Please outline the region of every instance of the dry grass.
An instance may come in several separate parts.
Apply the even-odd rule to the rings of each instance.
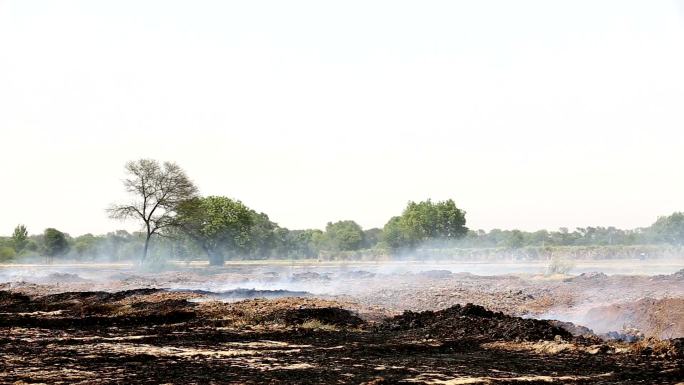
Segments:
[[[651,327],[646,337],[642,340],[634,344],[634,351],[638,353],[642,353],[650,349],[656,355],[670,354],[673,347],[669,340],[673,335],[673,330],[674,324],[670,320],[668,311],[665,307],[664,302],[660,302],[655,310],[651,313],[650,320]]]
[[[566,275],[575,267],[575,263],[569,260],[558,257],[553,257],[549,263],[546,270],[546,275],[550,276],[557,275]]]
[[[321,321],[317,320],[310,320],[301,324],[300,327],[306,329],[320,330],[329,331],[338,331],[340,330],[337,326],[323,323]]]

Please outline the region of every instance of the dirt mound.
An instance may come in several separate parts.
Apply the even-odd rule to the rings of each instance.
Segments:
[[[172,289],[173,292],[197,294],[204,297],[209,300],[234,301],[256,298],[272,298],[295,297],[307,297],[311,296],[311,293],[304,291],[297,291],[280,289],[272,290],[263,290],[253,289],[237,288],[237,289],[218,291],[201,290],[193,289]]]
[[[66,283],[70,283],[87,282],[88,280],[83,278],[76,274],[70,273],[61,273],[55,272],[57,273],[52,273],[47,276],[44,280],[51,282]]]
[[[365,323],[357,316],[353,314],[348,310],[336,307],[329,307],[327,308],[292,309],[286,311],[280,316],[285,323],[289,325],[298,325],[313,321],[317,321],[323,324],[333,325],[338,326],[357,327]]]
[[[341,278],[354,279],[367,279],[372,278],[376,276],[376,274],[368,271],[362,270],[357,270],[353,271],[345,272],[341,274],[340,275]]]
[[[31,302],[30,298],[26,295],[20,293],[16,293],[11,291],[0,291],[0,312],[12,312],[23,311]]]
[[[294,273],[291,277],[291,281],[328,281],[331,279],[327,273],[307,272],[301,273]]]
[[[215,320],[227,320],[234,324],[252,325],[275,324],[296,326],[311,321],[316,321],[322,324],[349,327],[355,327],[365,324],[363,320],[349,310],[343,308],[340,302],[290,297],[271,300],[261,299],[245,300],[233,303],[209,302],[196,303],[189,300],[206,294],[201,292],[188,292],[168,291],[157,289],[139,289],[111,293],[98,291],[90,292],[68,292],[32,298],[23,294],[0,290],[0,311],[5,313],[1,323],[6,326],[26,324],[27,325],[53,327],[75,327],[149,323],[162,324],[188,320],[199,317],[211,322]],[[253,290],[243,289],[239,295],[258,294]],[[213,296],[217,293],[206,292]]]
[[[188,302],[186,298],[173,298],[174,294],[163,292],[157,289],[140,289],[112,293],[106,292],[70,292],[48,295],[36,298],[32,298],[23,294],[5,291],[0,291],[0,312],[5,312],[0,320],[1,326],[26,326],[59,328],[64,327],[96,327],[120,325],[126,326],[149,323],[162,324],[184,321],[194,318],[195,314],[192,308],[195,304]]]
[[[448,270],[430,270],[426,271],[423,271],[417,274],[421,277],[433,279],[438,279],[449,278],[452,276],[452,272]]]
[[[48,295],[31,299],[29,302],[22,305],[22,311],[60,311],[73,313],[77,314],[100,313],[106,308],[110,308],[113,302],[119,301],[132,296],[143,296],[158,292],[160,289],[138,289],[116,292],[106,292],[102,291],[84,292],[68,292]]]
[[[356,327],[365,324],[363,320],[351,311],[344,308],[340,302],[310,298],[292,298],[288,297],[273,299],[253,299],[230,303],[206,302],[199,304],[199,313],[206,318],[229,321],[228,323],[236,325],[299,325],[311,321],[317,321],[323,324],[331,325]]]
[[[664,298],[660,299],[644,298],[636,301],[592,308],[586,313],[585,322],[590,325],[598,332],[604,333],[632,328],[641,331],[646,337],[667,338],[675,338],[684,337],[684,298],[679,297],[675,298]]]
[[[274,290],[262,290],[242,288],[237,288],[237,289],[215,292],[199,290],[192,290],[192,292],[205,295],[209,297],[231,300],[235,300],[257,298],[269,298],[292,297],[301,297],[310,296],[310,293],[303,291],[293,291],[280,289]]]
[[[66,292],[40,297],[35,301],[45,303],[58,303],[72,301],[91,301],[93,300],[101,302],[110,301],[117,301],[132,296],[153,294],[160,291],[160,289],[143,289],[126,290],[115,292],[96,291],[76,292]]]
[[[406,311],[401,315],[386,320],[379,326],[379,330],[406,331],[410,334],[426,338],[455,339],[465,339],[489,341],[502,340],[521,340],[526,341],[553,340],[558,336],[564,339],[572,339],[571,333],[546,321],[527,319],[509,316],[499,312],[493,312],[477,305],[468,304],[464,306],[456,305],[446,309],[435,312],[431,311],[417,312]]]
[[[590,272],[586,273],[583,273],[575,277],[566,279],[565,281],[567,282],[580,281],[597,281],[606,280],[609,278],[605,273],[599,272]]]
[[[625,328],[620,331],[611,331],[607,333],[602,335],[602,339],[603,338],[607,340],[612,340],[628,342],[635,342],[644,340],[645,336],[640,330],[633,328]]]
[[[550,323],[555,326],[563,329],[569,332],[574,336],[579,336],[592,337],[596,336],[593,330],[583,326],[575,324],[571,322],[567,322],[555,320],[549,320]]]
[[[684,358],[684,338],[678,338],[667,341],[669,344],[669,352],[671,356],[679,358]]]

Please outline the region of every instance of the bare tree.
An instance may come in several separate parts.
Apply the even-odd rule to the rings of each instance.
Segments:
[[[162,166],[156,160],[146,159],[128,162],[125,167],[129,177],[123,181],[126,191],[135,196],[134,201],[128,204],[120,205],[114,205],[108,209],[110,217],[117,219],[125,219],[134,218],[142,220],[146,235],[142,257],[142,261],[146,260],[151,237],[156,234],[161,235],[177,225],[174,219],[179,204],[197,195],[197,188],[178,165],[172,162],[164,162]]]

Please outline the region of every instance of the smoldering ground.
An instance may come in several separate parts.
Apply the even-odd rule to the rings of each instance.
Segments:
[[[162,271],[154,272],[129,264],[92,264],[3,266],[0,270],[0,281],[3,288],[48,293],[95,290],[112,291],[151,288],[202,293],[213,300],[234,301],[251,298],[273,298],[291,296],[349,300],[361,304],[385,309],[389,312],[437,310],[458,304],[472,303],[512,315],[543,319],[557,319],[582,325],[602,334],[627,328],[638,328],[647,333],[663,328],[662,337],[682,337],[679,298],[684,298],[684,278],[681,272],[676,273],[677,261],[625,261],[608,264],[593,262],[577,263],[573,270],[580,272],[592,269],[600,269],[606,272],[571,274],[563,277],[544,275],[544,264],[525,262],[491,263],[434,261],[370,262],[287,262],[283,261],[233,262],[222,268],[210,268],[198,263],[169,265]],[[660,306],[660,317],[638,316],[626,310],[629,304],[648,299],[659,301],[671,298],[670,306]],[[667,270],[671,274],[637,275],[616,274],[627,269],[646,272]]]
[[[675,383],[682,377],[683,339],[627,341],[599,337],[583,326],[540,320],[552,314],[561,321],[590,304],[616,304],[632,298],[684,298],[683,272],[661,275],[614,275],[601,273],[549,276],[541,264],[465,264],[442,262],[325,262],[245,261],[214,268],[198,263],[171,263],[156,271],[132,264],[92,264],[3,266],[0,272],[0,382],[139,383],[374,383],[480,383],[484,384],[535,383],[581,383],[606,384],[644,382]],[[673,302],[654,304],[672,313]],[[622,324],[612,328],[623,337]],[[490,271],[490,275],[468,273]],[[669,319],[681,323],[682,317]]]

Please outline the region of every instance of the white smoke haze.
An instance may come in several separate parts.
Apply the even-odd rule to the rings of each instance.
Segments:
[[[0,331],[0,383],[194,383],[198,382],[267,383],[675,383],[684,363],[684,199],[684,0],[621,1],[310,1],[91,1],[0,0],[0,163],[2,170],[0,208]]]
[[[577,261],[567,276],[555,277],[545,274],[547,262],[451,262],[442,260],[417,261],[330,262],[274,261],[230,262],[222,268],[212,268],[201,262],[169,262],[159,271],[152,271],[131,263],[79,263],[59,265],[4,265],[0,267],[0,284],[5,288],[16,289],[31,285],[45,285],[47,292],[95,290],[112,291],[145,287],[152,287],[178,291],[195,291],[205,295],[208,300],[233,301],[252,298],[270,298],[286,296],[316,296],[324,298],[341,298],[399,311],[436,309],[457,303],[471,302],[491,306],[497,304],[497,298],[514,294],[526,300],[521,305],[531,304],[527,312],[511,306],[509,312],[527,317],[565,321],[588,327],[597,333],[617,332],[630,325],[626,316],[614,316],[605,320],[596,312],[599,308],[647,298],[684,297],[684,279],[680,271],[684,265],[681,260],[641,260]],[[567,303],[560,302],[543,311],[533,311],[537,296],[571,296]],[[453,292],[461,295],[449,300]]]

